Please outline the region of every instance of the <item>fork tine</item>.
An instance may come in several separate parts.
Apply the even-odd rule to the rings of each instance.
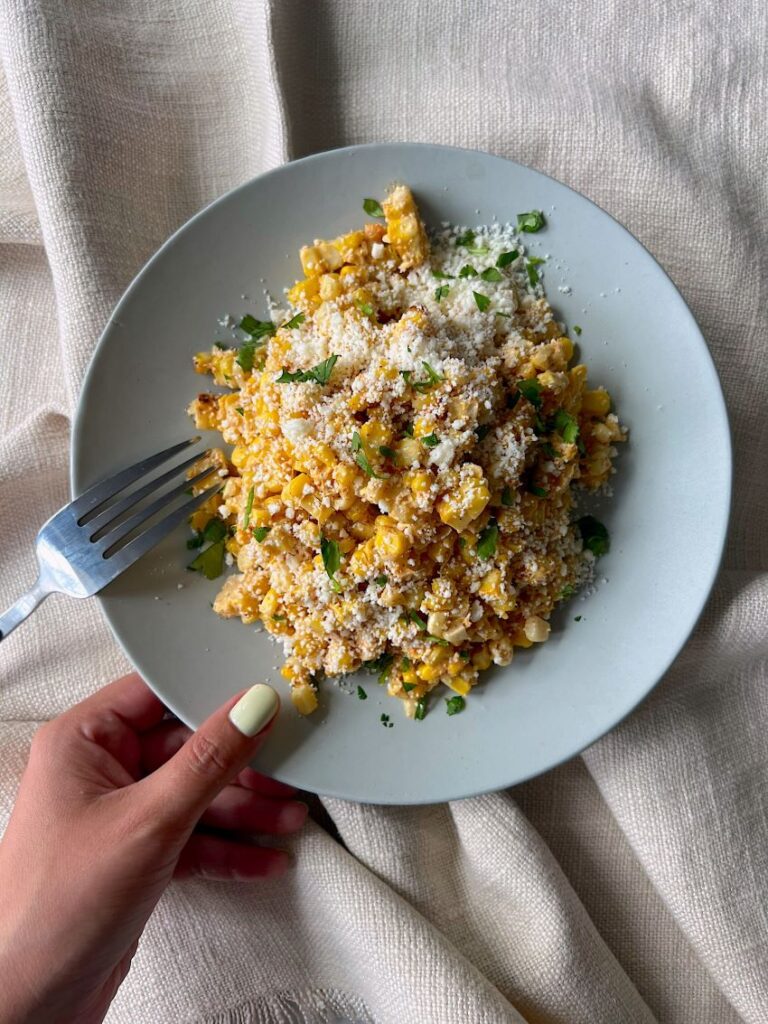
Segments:
[[[206,452],[195,454],[181,463],[167,471],[160,476],[152,479],[141,487],[129,493],[126,497],[115,503],[108,506],[94,517],[87,517],[86,521],[90,538],[95,539],[97,534],[125,512],[129,510],[150,493],[160,489],[169,481],[202,457]],[[205,473],[209,474],[214,471],[209,468]],[[188,487],[192,481],[187,481]]]
[[[132,483],[145,475],[192,444],[196,444],[201,438],[197,436],[172,446],[119,472],[111,477],[94,485],[72,502],[72,510],[81,520],[98,509],[105,502],[119,493]]]
[[[170,490],[162,494],[152,502],[129,517],[110,530],[109,524],[100,530],[101,536],[93,535],[90,540],[99,543],[104,550],[111,550],[133,531],[151,518],[155,514],[171,504],[172,500],[191,486],[212,474],[211,468],[207,467],[190,479],[185,478]]]
[[[152,527],[136,537],[114,554],[105,553],[104,560],[106,569],[111,572],[112,579],[121,573],[143,555],[151,549],[198,508],[202,502],[220,490],[219,484],[203,492],[170,513]]]

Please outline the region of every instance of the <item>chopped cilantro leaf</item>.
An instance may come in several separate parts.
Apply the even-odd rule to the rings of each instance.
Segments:
[[[384,218],[385,214],[379,202],[373,198],[365,198],[363,201],[363,210],[370,216],[376,218]]]
[[[378,447],[379,453],[384,457],[393,460],[397,457],[396,451],[388,446],[383,445]]]
[[[335,354],[313,367],[307,370],[288,371],[284,368],[279,376],[275,380],[276,383],[282,383],[305,382],[313,381],[321,385],[327,384],[330,378],[333,368],[339,357]]]
[[[439,302],[450,293],[450,285],[442,285],[435,289],[434,297],[436,301]]]
[[[362,440],[358,431],[355,431],[352,436],[351,446],[354,454],[357,465],[365,472],[367,476],[382,480],[386,477],[375,472],[365,452]]]
[[[412,438],[414,436],[413,425],[410,423],[405,423],[403,429],[404,435]]]
[[[573,596],[576,591],[574,586],[568,583],[562,590],[559,596],[561,600],[567,599]]]
[[[480,275],[481,279],[487,282],[498,282],[503,280],[503,276],[497,268],[493,267],[487,267]]]
[[[262,543],[270,531],[272,527],[264,526],[256,527],[253,531],[253,535],[255,539],[258,543]]]
[[[202,533],[197,533],[194,537],[187,540],[186,545],[188,550],[194,550],[203,546],[204,540]]]
[[[359,684],[357,687],[357,693],[358,699],[363,700],[367,700],[367,694],[363,688]]]
[[[442,638],[431,635],[427,635],[425,639],[430,643],[437,645],[446,647],[450,646],[450,642]]]
[[[463,711],[466,705],[463,697],[459,695],[456,695],[446,700],[446,710],[448,715],[451,716]]]
[[[242,526],[243,531],[248,528],[254,499],[254,487],[252,486],[249,490],[247,497]]]
[[[465,247],[473,245],[475,240],[475,235],[474,231],[468,229],[468,230],[461,234],[456,240],[456,247]]]
[[[321,554],[324,567],[329,578],[333,581],[336,573],[339,569],[341,564],[340,550],[337,542],[321,535]]]
[[[581,336],[582,332],[582,328],[578,325],[574,325],[573,328],[574,332],[577,336]]]
[[[580,615],[574,617],[574,621],[576,622],[580,622],[582,620],[582,616]]]
[[[515,250],[500,253],[495,265],[500,268],[504,268],[516,260],[519,256],[519,252]]]
[[[581,534],[585,547],[598,557],[607,553],[610,548],[610,538],[606,527],[590,514],[580,518],[577,522],[577,526]]]
[[[208,580],[213,580],[222,574],[224,565],[225,544],[223,539],[212,544],[198,555],[187,567],[191,571],[200,571]]]
[[[241,320],[238,326],[241,330],[250,335],[252,339],[258,340],[275,334],[277,328],[271,320],[259,320],[247,313]]]
[[[376,576],[374,582],[379,586],[385,586],[388,582],[388,576],[384,574]]]
[[[542,385],[535,378],[530,380],[519,380],[517,383],[518,390],[530,403],[536,409],[540,408],[542,400],[541,397]]]
[[[415,624],[420,631],[425,632],[427,631],[427,621],[417,610],[409,610],[407,614],[409,619]]]
[[[372,305],[361,300],[356,300],[355,304],[358,310],[366,316],[372,318],[374,315],[374,309]]]
[[[467,278],[479,276],[477,270],[471,265],[467,264],[462,267],[459,273],[459,278]]]
[[[303,312],[299,312],[287,321],[281,325],[282,328],[287,329],[294,329],[300,326],[305,321],[306,317]]]
[[[235,360],[242,369],[247,372],[253,369],[255,354],[258,342],[251,340],[244,343],[238,350]]]
[[[478,539],[476,550],[478,557],[486,560],[492,557],[496,552],[499,536],[499,531],[495,521],[491,520],[488,524],[481,532]]]
[[[540,278],[535,265],[530,259],[526,264],[526,270],[530,285],[533,287],[539,282]]]
[[[528,488],[529,492],[535,496],[541,498],[546,498],[548,493],[545,489],[540,487],[536,485],[530,484]]]
[[[450,275],[438,270],[432,269],[432,276],[437,279],[449,280],[454,279],[452,274]]]
[[[416,720],[420,721],[424,719],[426,714],[427,707],[426,702],[426,698],[420,698],[416,703],[416,707],[414,717]]]
[[[490,298],[484,294],[474,291],[472,292],[477,308],[481,311],[486,311],[490,305]]]
[[[214,344],[215,347],[220,350],[227,350],[229,347],[227,343],[220,341],[215,341]]]
[[[227,536],[227,527],[223,521],[217,517],[211,517],[208,521],[202,532],[203,540],[210,542],[216,542],[223,539]]]
[[[502,492],[501,497],[501,504],[506,507],[513,507],[514,503],[514,498],[512,490],[508,487],[505,487]]]
[[[474,432],[477,438],[478,442],[480,442],[489,434],[492,429],[492,424],[482,424],[475,428]]]
[[[416,684],[412,683],[402,682],[403,689],[406,693],[412,691],[415,687]]]
[[[545,218],[541,211],[534,210],[526,213],[521,213],[517,215],[517,224],[518,230],[529,233],[534,233],[539,231],[545,224]]]
[[[435,433],[431,433],[431,434],[424,436],[420,439],[423,444],[430,449],[436,447],[440,443],[438,437]]]
[[[240,416],[244,416],[244,409],[241,407],[236,407],[235,410]]]
[[[558,409],[554,417],[554,424],[555,428],[562,438],[565,443],[570,444],[575,443],[579,435],[579,427],[577,422],[565,409]]]

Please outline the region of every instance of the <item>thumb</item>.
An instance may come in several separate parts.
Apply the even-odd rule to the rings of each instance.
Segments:
[[[161,820],[180,828],[192,828],[215,797],[251,760],[262,744],[279,710],[279,697],[273,688],[265,684],[256,684],[238,698],[234,698],[210,716],[167,763],[142,781],[141,785],[153,791],[153,803]]]

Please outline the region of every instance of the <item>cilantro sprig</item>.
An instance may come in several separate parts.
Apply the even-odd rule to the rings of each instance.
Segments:
[[[597,557],[607,554],[610,549],[610,538],[607,528],[593,516],[587,515],[580,518],[576,524],[581,535],[585,547]]]
[[[384,212],[378,200],[369,197],[363,200],[363,208],[366,214],[375,218],[384,218],[385,216]]]
[[[283,367],[281,374],[275,378],[275,383],[314,382],[323,386],[329,382],[332,371],[339,357],[335,354],[308,370],[289,371]]]
[[[544,226],[546,222],[542,211],[536,210],[517,214],[517,224],[518,230],[528,233],[533,233],[537,232]]]
[[[367,476],[378,479],[385,479],[386,476],[378,473],[374,470],[367,456],[362,439],[358,431],[352,433],[351,446],[357,465],[365,472]]]

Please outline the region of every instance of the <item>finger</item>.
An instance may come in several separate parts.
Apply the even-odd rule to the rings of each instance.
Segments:
[[[240,880],[244,881],[267,877],[276,877],[284,874],[290,865],[289,855],[282,850],[239,843],[213,836],[195,833],[190,837],[179,858],[175,871],[176,878],[200,877],[218,880]]]
[[[244,768],[235,779],[236,784],[246,789],[253,790],[264,796],[275,799],[289,799],[294,796],[297,791],[295,787],[289,785],[270,778],[250,768]]]
[[[148,808],[157,817],[157,821],[179,830],[191,828],[219,792],[230,783],[255,755],[279,709],[279,700],[273,688],[258,683],[240,696],[231,700],[207,719],[169,761],[137,784],[148,800]]]
[[[308,811],[307,805],[298,801],[289,801],[269,799],[242,787],[230,785],[220,792],[202,816],[201,822],[212,827],[246,833],[262,833],[276,835],[290,834],[301,828],[306,819]]]
[[[142,753],[141,762],[142,774],[148,774],[158,769],[179,750],[192,734],[192,730],[176,720],[166,720],[142,734],[140,740]],[[272,799],[289,799],[295,795],[296,788],[270,778],[247,767],[238,774],[234,781],[236,785],[252,790]]]
[[[81,722],[94,722],[116,716],[134,730],[142,731],[156,725],[162,718],[165,712],[165,707],[159,699],[147,686],[138,674],[134,672],[121,678],[102,688],[60,716],[62,720]]]
[[[140,750],[137,730],[148,728],[162,718],[165,708],[135,672],[110,684],[44,726],[39,732],[33,753],[35,758],[39,749],[44,748],[46,761],[58,756],[66,764],[71,777],[76,765],[78,778],[87,778],[99,789],[122,788],[139,777]]]
[[[146,775],[157,770],[176,754],[192,735],[192,730],[174,719],[161,722],[153,728],[143,733],[140,738],[141,756],[141,772]]]

